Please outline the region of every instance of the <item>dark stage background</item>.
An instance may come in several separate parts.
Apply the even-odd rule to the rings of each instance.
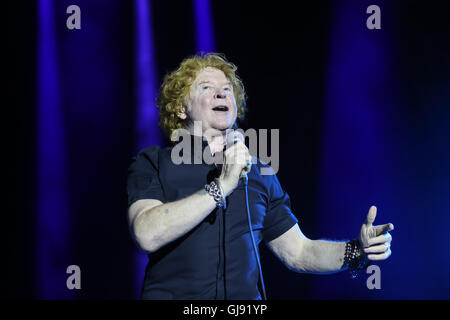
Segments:
[[[164,141],[157,126],[152,101],[165,73],[173,69],[186,57],[202,49],[224,53],[229,60],[235,63],[247,89],[249,113],[241,128],[280,129],[280,164],[278,178],[291,197],[293,210],[305,235],[312,239],[322,238],[340,240],[356,237],[371,205],[377,205],[378,215],[375,224],[394,223],[392,255],[387,261],[376,263],[381,269],[381,289],[369,290],[366,285],[367,273],[352,281],[347,272],[331,275],[297,274],[287,269],[261,244],[261,259],[269,299],[450,299],[450,256],[448,232],[450,221],[450,23],[444,1],[210,1],[176,1],[57,1],[9,1],[4,19],[7,25],[6,94],[3,119],[7,148],[5,153],[7,202],[3,220],[6,242],[3,298],[38,299],[135,299],[139,294],[145,256],[138,253],[129,234],[126,219],[126,173],[131,157],[143,146]],[[366,8],[373,3],[381,7],[381,30],[368,30]],[[81,8],[81,30],[68,30],[66,8],[74,3]],[[66,267],[77,264],[81,270],[81,290],[68,290]]]

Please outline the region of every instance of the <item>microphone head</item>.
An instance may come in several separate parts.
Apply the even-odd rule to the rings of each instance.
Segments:
[[[238,141],[245,143],[245,139],[243,134],[239,131],[235,130],[230,130],[227,134],[226,141],[226,145],[227,147],[237,142]]]

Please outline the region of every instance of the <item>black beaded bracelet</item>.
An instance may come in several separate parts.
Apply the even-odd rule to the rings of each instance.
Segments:
[[[346,243],[344,259],[344,265],[348,267],[350,274],[352,278],[356,278],[359,272],[360,271],[365,269],[370,264],[370,260],[368,259],[366,254],[364,253],[358,240],[354,239]]]

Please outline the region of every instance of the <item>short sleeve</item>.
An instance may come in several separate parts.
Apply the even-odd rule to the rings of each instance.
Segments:
[[[298,222],[297,218],[292,214],[289,195],[283,190],[276,176],[277,175],[271,175],[273,180],[270,189],[270,198],[268,207],[268,211],[264,220],[262,235],[264,240],[267,243],[282,235]]]
[[[153,146],[142,150],[133,158],[128,170],[127,179],[128,208],[136,201],[143,199],[156,199],[165,202],[165,198],[158,175],[159,171],[158,159],[159,147],[157,146]]]

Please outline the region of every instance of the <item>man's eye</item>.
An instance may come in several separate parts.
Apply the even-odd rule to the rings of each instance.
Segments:
[[[225,87],[224,90],[227,91],[231,91],[232,90],[231,87]]]

